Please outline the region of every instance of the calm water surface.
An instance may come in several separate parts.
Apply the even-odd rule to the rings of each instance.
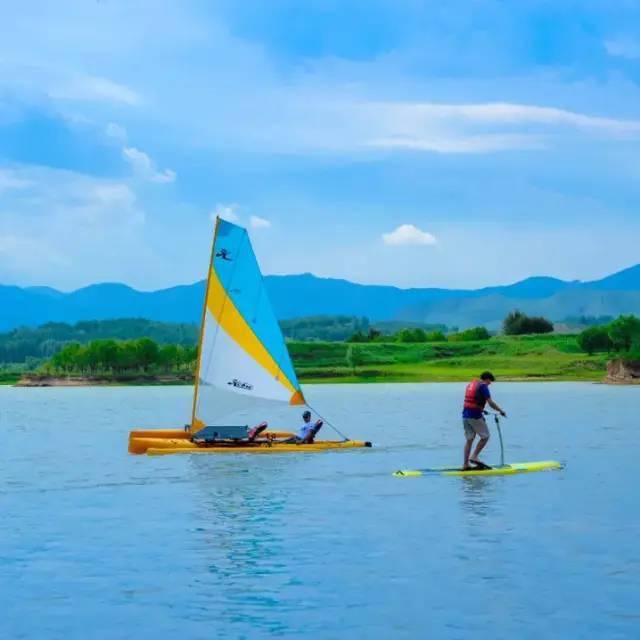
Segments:
[[[640,525],[638,492],[640,388],[549,382],[545,384],[496,384],[493,395],[511,414],[504,426],[508,462],[554,458],[567,462],[565,471],[497,478],[392,478],[393,469],[460,463],[462,436],[459,412],[463,384],[309,387],[307,397],[353,437],[372,439],[375,449],[310,455],[137,457],[126,455],[126,437],[131,425],[181,425],[190,412],[190,388],[0,389],[0,426],[3,434],[0,457],[0,638],[66,639],[355,638],[640,638]],[[489,462],[498,460],[496,437],[484,457]]]

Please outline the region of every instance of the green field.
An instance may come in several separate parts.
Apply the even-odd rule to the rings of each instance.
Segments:
[[[501,336],[482,341],[405,344],[395,343],[379,343],[351,344],[335,342],[290,342],[289,348],[300,379],[306,382],[394,382],[465,381],[489,368],[501,380],[573,380],[596,381],[604,379],[608,354],[589,355],[581,351],[574,335],[546,335],[541,336]],[[347,351],[351,346],[352,354],[348,359]]]
[[[491,370],[500,380],[599,381],[604,379],[610,354],[589,355],[581,350],[574,335],[547,334],[526,336],[499,336],[477,341],[448,341],[417,343],[381,342],[350,343],[346,342],[290,341],[288,347],[300,380],[307,383],[340,382],[439,382],[468,380],[485,370]],[[130,372],[126,375],[108,369],[90,372],[74,371],[71,375],[89,378],[94,374],[115,384],[154,384],[189,384],[189,372],[195,368],[195,359],[178,371],[164,367],[152,366],[145,370]],[[25,364],[0,367],[0,384],[14,384],[22,374],[34,370]],[[49,375],[61,375],[53,371]]]

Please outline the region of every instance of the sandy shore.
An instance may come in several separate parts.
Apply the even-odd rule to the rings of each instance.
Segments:
[[[41,375],[25,375],[13,386],[22,387],[75,387],[98,386],[121,385],[161,385],[192,384],[193,380],[193,376],[185,374],[180,376],[171,375],[135,376],[102,377],[98,376],[75,376],[61,377]]]

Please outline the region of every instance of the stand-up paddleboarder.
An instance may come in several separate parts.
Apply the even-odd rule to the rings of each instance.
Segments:
[[[487,404],[505,418],[507,414],[492,400],[489,387],[496,379],[491,372],[486,371],[481,374],[479,379],[474,380],[467,385],[464,398],[463,416],[463,423],[465,436],[464,457],[463,469],[467,470],[476,467],[487,467],[477,458],[486,445],[490,436],[484,416],[484,409]],[[478,436],[479,440],[471,456],[471,451],[474,439]]]

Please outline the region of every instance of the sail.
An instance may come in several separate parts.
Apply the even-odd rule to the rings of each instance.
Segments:
[[[269,300],[262,276],[246,229],[219,218],[216,225],[203,312],[192,422],[192,431],[215,424],[222,417],[256,402],[272,401],[298,405],[305,403],[284,338]]]

